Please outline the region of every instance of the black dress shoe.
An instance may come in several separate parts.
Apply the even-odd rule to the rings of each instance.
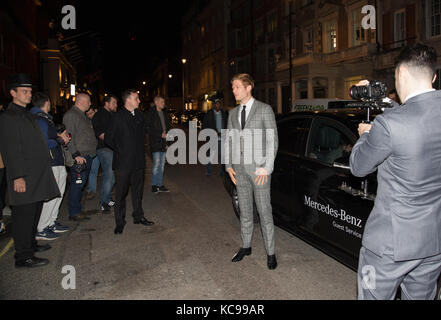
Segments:
[[[49,244],[43,245],[38,245],[38,243],[35,247],[35,251],[38,252],[43,252],[51,249],[51,246]]]
[[[147,226],[155,225],[154,224],[154,222],[150,221],[148,221],[144,216],[143,218],[137,221],[134,221],[134,224],[141,224]]]
[[[232,262],[238,262],[242,260],[245,256],[247,256],[251,255],[252,251],[251,247],[249,248],[240,248],[240,249],[235,255],[232,259]]]
[[[15,262],[15,266],[18,268],[24,267],[31,268],[44,266],[48,264],[49,262],[49,260],[47,259],[43,259],[35,257],[33,257],[25,260],[17,261]]]
[[[122,234],[124,229],[124,225],[122,226],[117,226],[114,231],[114,234]]]
[[[268,256],[267,263],[268,269],[273,270],[277,268],[277,260],[275,255],[270,255],[272,256]]]

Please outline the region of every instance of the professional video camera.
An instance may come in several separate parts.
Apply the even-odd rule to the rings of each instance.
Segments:
[[[350,89],[350,95],[352,99],[356,100],[358,101],[352,104],[351,103],[351,107],[360,108],[366,108],[368,113],[367,118],[367,123],[370,123],[370,110],[377,109],[391,108],[394,106],[392,104],[384,101],[385,98],[387,98],[387,85],[379,81],[373,80],[366,86],[352,86]]]
[[[380,101],[387,97],[387,85],[379,81],[372,81],[366,86],[352,86],[350,89],[350,95],[354,100],[373,101]]]

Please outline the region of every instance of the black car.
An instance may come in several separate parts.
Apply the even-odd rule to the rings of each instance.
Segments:
[[[279,148],[274,167],[271,184],[271,193],[274,221],[277,226],[299,237],[352,269],[357,270],[359,253],[365,224],[374,204],[377,187],[376,172],[365,178],[358,178],[352,175],[349,168],[349,157],[353,146],[358,139],[357,127],[366,117],[366,112],[361,110],[328,110],[326,111],[290,113],[277,119],[279,142]],[[234,211],[239,217],[239,209],[236,189],[226,173],[224,180],[225,187],[232,197]],[[259,219],[255,209],[255,220]]]

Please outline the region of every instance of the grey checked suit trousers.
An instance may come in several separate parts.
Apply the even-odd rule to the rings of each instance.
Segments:
[[[270,191],[271,181],[271,174],[273,170],[274,162],[278,147],[278,141],[277,128],[274,113],[271,107],[256,100],[246,121],[245,130],[261,129],[264,130],[271,130],[274,134],[273,136],[265,135],[262,139],[262,144],[258,149],[262,148],[265,156],[265,161],[261,163],[244,164],[243,155],[246,148],[256,148],[241,143],[241,163],[237,164],[226,162],[226,168],[232,168],[236,171],[237,189],[240,211],[241,235],[244,249],[251,247],[254,224],[253,221],[253,202],[255,202],[260,218],[260,223],[266,251],[268,255],[275,255],[274,226],[272,211]],[[240,111],[240,106],[231,111],[228,122],[228,129],[232,130],[242,130],[238,119]],[[254,174],[257,168],[265,168],[269,174],[268,180],[266,184],[262,186],[256,185],[255,180],[257,176]],[[224,147],[228,148],[228,139]]]

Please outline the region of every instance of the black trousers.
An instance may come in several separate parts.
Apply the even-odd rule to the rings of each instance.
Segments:
[[[134,221],[138,221],[144,217],[144,212],[142,206],[142,201],[144,188],[145,174],[145,169],[138,170],[129,172],[120,170],[115,170],[115,218],[117,226],[122,226],[125,224],[126,208],[126,198],[130,187],[131,190],[131,194],[133,210],[132,214]]]
[[[1,168],[3,169],[0,169],[0,218],[1,220],[3,218],[2,213],[3,208],[4,210],[5,205],[6,185],[5,168]]]
[[[12,206],[12,234],[15,246],[15,257],[16,261],[21,261],[33,257],[36,249],[37,242],[35,238],[43,204],[43,202],[32,203],[32,204],[17,206]]]

